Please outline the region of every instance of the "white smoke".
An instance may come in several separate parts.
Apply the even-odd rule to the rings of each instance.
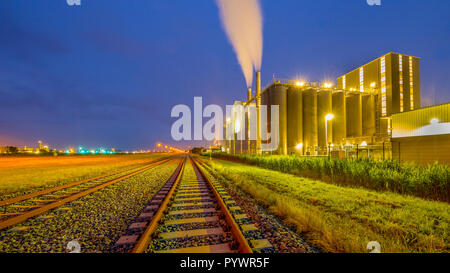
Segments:
[[[226,33],[235,51],[246,81],[247,87],[251,87],[253,80],[253,72],[261,69],[263,41],[263,34],[262,30],[263,26],[262,19],[262,15],[259,0],[216,0],[219,8],[221,20]]]

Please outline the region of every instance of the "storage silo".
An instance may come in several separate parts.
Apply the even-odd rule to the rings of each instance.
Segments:
[[[332,94],[332,112],[334,116],[332,123],[332,133],[333,137],[332,142],[336,145],[341,145],[345,144],[343,140],[346,138],[346,104],[345,95],[344,91],[337,91]]]
[[[353,92],[349,92],[346,97],[346,114],[347,127],[346,125],[347,131],[347,137],[362,137],[362,122],[361,99],[361,93]]]
[[[317,94],[317,119],[318,125],[317,123],[318,129],[318,145],[320,148],[322,154],[326,154],[327,148],[328,143],[332,142],[332,126],[333,120],[329,120],[325,126],[325,118],[327,114],[332,114],[332,90],[320,90]],[[326,126],[328,132],[325,131]]]
[[[317,91],[311,87],[310,89],[304,90],[302,94],[303,106],[303,148],[304,154],[309,155],[316,155],[315,148],[318,144],[317,133]]]
[[[287,154],[287,87],[280,84],[275,84],[270,89],[270,101],[271,105],[279,105],[279,148],[278,150],[280,154]]]
[[[302,89],[298,87],[290,86],[287,91],[287,149],[289,154],[294,153],[299,153],[303,154],[302,149],[297,150],[296,146],[301,143],[303,143],[303,110]]]
[[[367,95],[362,95],[362,134],[365,136],[371,136],[375,134],[376,132],[376,122],[375,111],[376,107],[375,100],[375,96],[370,94],[365,94]]]
[[[261,97],[261,105],[266,106],[267,108],[266,121],[265,125],[262,121],[261,128],[261,130],[266,130],[266,132],[270,133],[271,127],[271,119],[270,121],[271,113],[270,115],[271,111],[270,104],[271,106],[270,99],[270,93],[271,89],[270,88],[262,92]],[[270,143],[270,140],[262,140],[262,143]]]

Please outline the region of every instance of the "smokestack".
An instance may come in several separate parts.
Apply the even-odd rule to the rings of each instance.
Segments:
[[[251,88],[248,88],[248,100],[249,102],[252,98],[252,93],[251,95],[252,91]]]
[[[256,100],[257,120],[257,136],[256,147],[256,151],[258,154],[261,153],[261,115],[260,111],[261,99],[261,74],[260,72],[256,72]]]
[[[256,94],[258,98],[261,94],[261,75],[260,73],[262,72],[256,72]]]

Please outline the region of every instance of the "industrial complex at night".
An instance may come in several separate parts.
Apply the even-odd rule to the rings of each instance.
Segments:
[[[277,150],[270,152],[276,154],[297,154],[307,156],[330,156],[334,157],[387,159],[391,158],[425,164],[434,161],[450,162],[450,156],[443,147],[449,147],[450,131],[448,127],[450,103],[421,110],[420,70],[420,58],[394,53],[388,53],[367,64],[339,77],[335,86],[331,83],[308,82],[301,79],[287,80],[274,78],[272,82],[261,91],[258,90],[260,77],[258,72],[256,96],[252,97],[251,90],[248,91],[248,100],[244,102],[237,101],[234,105],[253,105],[259,98],[262,105],[267,105],[268,122],[260,126],[267,126],[267,132],[271,131],[270,116],[270,105],[279,105],[279,145]],[[224,145],[229,153],[257,153],[258,140],[248,142],[248,125],[245,140],[225,141]],[[400,138],[396,133],[404,128],[407,123],[411,131],[430,125],[436,127],[426,136],[403,133]],[[421,150],[421,156],[415,156],[408,143],[412,144],[413,149],[419,149],[414,139],[420,137],[420,147],[428,147]]]
[[[59,267],[55,262],[42,262],[43,254],[78,253],[77,258],[91,254],[103,268],[136,253],[152,271],[185,272],[287,272],[291,269],[318,270],[336,256],[345,270],[355,268],[354,257],[343,253],[358,253],[358,260],[384,256],[370,253],[402,253],[411,258],[396,264],[418,267],[420,253],[449,254],[450,250],[450,91],[449,17],[450,1],[390,1],[376,0],[342,1],[278,1],[244,0],[178,1],[1,0],[0,5],[0,183],[0,254],[6,257],[2,267]],[[100,253],[111,254],[112,262],[98,260]],[[36,256],[41,263],[23,262]]]

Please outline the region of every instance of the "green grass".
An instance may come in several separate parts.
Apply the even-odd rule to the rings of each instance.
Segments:
[[[362,188],[344,187],[280,172],[232,162],[214,159],[211,163],[206,159],[208,168],[212,170],[217,179],[236,187],[251,195],[256,201],[267,208],[289,225],[293,227],[309,241],[326,251],[333,252],[367,252],[366,247],[369,241],[380,241],[383,252],[449,252],[450,205],[444,202],[430,201],[415,197],[388,192],[378,192]]]
[[[350,160],[319,158],[308,158],[296,156],[271,156],[215,154],[215,157],[231,160],[235,160],[269,169],[311,178],[340,185],[362,187],[379,191],[388,191],[416,196],[428,199],[450,202],[450,168],[446,165],[441,165],[436,163],[423,168],[417,166],[412,164],[401,164],[397,161],[377,161],[361,159],[359,160]]]

